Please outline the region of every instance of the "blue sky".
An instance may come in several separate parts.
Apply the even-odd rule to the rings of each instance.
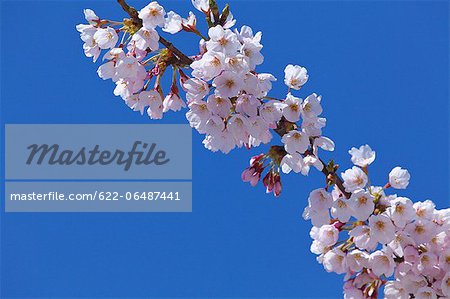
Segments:
[[[324,180],[320,173],[312,172],[309,177],[295,175],[283,176],[283,194],[277,199],[265,193],[261,184],[254,188],[241,182],[240,173],[252,155],[260,153],[261,149],[234,151],[228,155],[212,153],[203,148],[200,135],[193,133],[193,212],[184,214],[172,213],[21,213],[1,214],[1,297],[8,297],[82,297],[106,296],[113,297],[271,296],[284,297],[341,297],[342,276],[326,273],[310,252],[309,223],[300,218],[310,191],[321,186]],[[246,25],[263,32],[265,63],[258,70],[273,73],[279,80],[272,95],[283,96],[287,90],[282,83],[284,66],[292,62],[309,68],[310,80],[297,95],[305,96],[314,91],[323,96],[324,115],[329,121],[324,133],[336,141],[336,151],[323,157],[333,157],[343,168],[351,166],[347,149],[367,143],[377,152],[377,158],[371,169],[372,181],[384,184],[388,172],[398,164],[410,170],[412,177],[409,189],[398,193],[416,200],[433,199],[440,208],[449,206],[449,187],[448,16],[449,6],[447,1],[229,1],[239,26]],[[74,25],[83,22],[82,9],[90,6],[103,18],[119,19],[125,16],[114,1],[3,1],[1,15],[1,123],[155,123],[127,109],[121,99],[113,96],[113,83],[97,78],[95,65],[83,55],[80,41]],[[183,33],[173,41],[189,54],[196,51],[196,36]],[[186,15],[191,8],[188,1],[161,1],[165,8]],[[162,123],[185,123],[184,113],[169,113]],[[145,6],[145,1],[129,1],[137,7]]]

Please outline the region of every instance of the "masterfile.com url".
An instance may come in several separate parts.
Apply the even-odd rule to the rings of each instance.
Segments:
[[[10,200],[15,201],[61,201],[93,201],[97,199],[97,190],[93,193],[71,193],[67,195],[63,193],[59,192],[38,193],[34,192],[30,193],[10,193]]]
[[[40,193],[36,192],[26,193],[11,193],[9,197],[10,201],[97,201],[95,200],[104,201],[114,201],[123,200],[132,201],[130,200],[139,201],[180,201],[183,195],[183,194],[175,189],[175,191],[158,191],[154,190],[150,191],[137,191],[133,192],[129,191],[125,192],[98,191],[94,191],[90,193],[75,193],[53,192]]]

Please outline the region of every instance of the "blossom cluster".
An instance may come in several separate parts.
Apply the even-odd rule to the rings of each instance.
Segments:
[[[270,141],[272,136],[268,129],[276,126],[279,109],[275,108],[271,113],[264,108],[272,104],[264,104],[262,100],[271,88],[271,81],[276,80],[271,74],[259,74],[255,73],[255,67],[263,62],[263,57],[260,52],[262,48],[260,32],[254,35],[252,29],[244,25],[239,32],[224,28],[220,24],[209,29],[208,33],[209,39],[201,41],[201,53],[191,65],[193,78],[182,77],[182,85],[186,93],[189,110],[186,115],[191,126],[206,136],[203,142],[205,147],[213,151],[219,150],[226,153],[238,146],[257,146],[261,143],[266,143]]]
[[[321,102],[321,97],[314,94],[307,97],[303,100],[294,96],[289,92],[285,100],[281,102],[275,103],[279,109],[279,117],[276,122],[278,123],[282,117],[285,128],[281,140],[284,146],[272,146],[270,151],[266,154],[262,154],[251,159],[249,167],[243,171],[242,176],[243,181],[248,182],[253,186],[257,184],[265,170],[270,169],[263,179],[263,183],[266,188],[267,193],[273,192],[275,196],[279,196],[282,190],[280,176],[280,171],[286,174],[293,172],[308,175],[311,167],[315,167],[317,170],[322,171],[324,166],[318,155],[318,148],[328,151],[333,151],[335,146],[333,141],[327,137],[322,136],[322,129],[326,123],[326,118],[319,117],[322,111]],[[286,69],[286,77],[285,82],[291,80],[291,70],[304,70],[301,67],[289,65]]]
[[[438,211],[430,200],[413,203],[410,199],[386,192],[392,189],[404,189],[409,185],[410,176],[407,170],[397,167],[390,172],[388,182],[383,186],[371,186],[367,168],[375,159],[375,152],[367,145],[349,150],[354,166],[341,174],[342,180],[336,173],[338,166],[332,161],[326,164],[320,159],[318,150],[334,151],[335,143],[321,134],[327,120],[322,115],[322,97],[314,93],[303,99],[295,95],[310,78],[305,67],[289,64],[284,71],[284,83],[288,88],[286,95],[279,98],[269,96],[275,77],[271,74],[257,71],[257,67],[263,63],[261,32],[254,33],[249,26],[234,28],[236,22],[227,5],[220,14],[215,0],[192,0],[193,6],[204,15],[209,30],[205,36],[197,29],[197,17],[191,11],[185,19],[173,11],[168,12],[155,0],[134,13],[129,13],[131,18],[118,22],[99,18],[92,10],[86,9],[84,13],[87,24],[76,25],[83,43],[84,54],[96,62],[104,50],[103,61],[97,71],[99,78],[112,80],[115,84],[114,94],[121,97],[132,110],[147,114],[152,119],[161,119],[166,112],[187,108],[186,117],[192,127],[205,136],[203,143],[208,150],[227,153],[239,146],[249,148],[269,143],[273,133],[280,135],[282,144],[271,146],[269,151],[251,158],[249,167],[242,172],[242,180],[254,186],[261,180],[267,192],[279,196],[282,190],[281,175],[292,172],[307,175],[312,167],[326,174],[325,187],[311,191],[303,216],[312,222],[311,236],[313,240],[311,250],[327,271],[345,275],[344,298],[376,298],[383,289],[385,298],[427,298],[450,297],[450,209]],[[182,31],[193,33],[200,37],[198,52],[187,57],[162,38],[157,29],[172,35]],[[170,90],[163,92],[162,79],[172,67]]]
[[[299,166],[304,174],[313,161],[298,159],[310,136],[318,137],[326,119],[318,117],[322,110],[319,96],[312,94],[303,101],[289,93],[284,100],[266,97],[276,79],[272,74],[256,72],[256,67],[263,62],[261,32],[254,33],[250,27],[244,26],[239,30],[232,28],[236,22],[229,10],[222,13],[223,22],[209,28],[207,37],[203,36],[196,27],[197,18],[191,11],[186,19],[172,11],[167,13],[163,7],[154,1],[140,10],[138,15],[142,23],[142,28],[136,28],[130,20],[119,22],[100,19],[92,10],[86,9],[84,13],[88,23],[76,26],[84,43],[83,47],[86,55],[96,61],[103,50],[107,50],[103,58],[106,62],[99,67],[97,73],[103,80],[110,79],[117,84],[113,94],[121,96],[130,108],[141,113],[147,112],[150,118],[159,119],[169,110],[178,111],[187,106],[189,110],[186,115],[190,125],[200,133],[205,135],[204,146],[213,151],[219,150],[226,153],[236,147],[252,147],[267,143],[272,139],[271,129],[275,129],[282,118],[293,123],[297,122],[301,115],[304,120],[300,131],[293,130],[283,139],[290,155],[283,162],[283,171],[288,172],[292,169],[297,172]],[[158,26],[164,31],[173,34],[182,31],[193,32],[201,36],[199,53],[190,57],[193,62],[189,65],[192,69],[191,76],[186,75],[181,66],[174,64],[171,88],[167,95],[162,92],[161,79],[170,61],[171,52],[159,50],[159,41]],[[290,65],[285,68],[285,83],[292,89],[298,90],[308,79],[307,69],[299,66]],[[193,1],[195,7],[211,19],[215,18],[207,1]],[[177,76],[186,95],[186,101],[181,98],[177,82]],[[327,140],[317,139],[316,145],[332,147]],[[155,82],[152,89],[150,83],[155,77]],[[115,30],[113,26],[122,26]],[[123,36],[119,42],[119,34]]]
[[[343,173],[345,191],[352,194],[348,197],[336,187],[330,192],[325,188],[316,189],[309,195],[308,204],[303,213],[304,219],[310,219],[313,225],[310,234],[313,240],[310,251],[318,255],[317,259],[327,271],[345,275],[344,298],[376,298],[380,287],[384,285],[384,298],[434,298],[450,296],[450,209],[438,210],[430,200],[414,203],[408,198],[386,193],[388,188],[404,189],[408,186],[410,177],[409,172],[397,166],[390,172],[388,183],[383,187],[373,186],[369,183],[368,166],[375,160],[375,152],[366,144],[358,148],[352,148],[349,152],[355,165]]]

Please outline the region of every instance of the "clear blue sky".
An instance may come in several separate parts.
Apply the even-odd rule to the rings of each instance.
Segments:
[[[342,276],[326,273],[310,252],[309,223],[300,218],[310,191],[322,185],[322,175],[314,171],[308,178],[295,175],[283,176],[283,194],[277,199],[265,194],[261,185],[253,189],[239,179],[251,156],[261,150],[237,150],[226,156],[209,152],[201,144],[202,137],[194,132],[193,149],[193,212],[184,214],[170,213],[19,213],[5,214],[1,208],[1,297],[36,296],[84,296],[133,297],[220,296],[341,297]],[[398,164],[410,170],[412,177],[409,189],[398,193],[416,200],[433,199],[441,208],[449,205],[449,188],[448,15],[449,7],[447,1],[362,1],[229,1],[240,26],[246,24],[263,32],[265,62],[259,71],[271,72],[279,78],[273,95],[283,96],[286,90],[281,81],[285,64],[294,63],[308,67],[311,79],[299,95],[304,96],[314,91],[323,95],[324,114],[329,121],[324,133],[336,141],[336,152],[331,155],[343,167],[350,166],[348,151],[350,147],[368,143],[378,152],[372,171],[372,180],[384,185],[388,171]],[[90,6],[102,17],[119,19],[125,15],[114,1],[3,1],[1,16],[1,78],[2,123],[153,123],[149,119],[129,110],[120,98],[112,96],[113,83],[97,78],[95,65],[83,55],[80,41],[74,25],[83,22],[82,9]],[[184,33],[174,41],[183,49],[194,54],[195,36]],[[160,1],[166,8],[184,14],[192,9],[187,1]],[[162,122],[185,123],[184,114],[170,113]],[[129,1],[138,7],[145,6],[145,1]]]

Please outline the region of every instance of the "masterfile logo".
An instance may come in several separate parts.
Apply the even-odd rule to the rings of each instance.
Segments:
[[[166,156],[166,151],[157,149],[156,143],[149,144],[141,141],[135,141],[130,151],[126,151],[119,149],[112,150],[102,149],[100,145],[96,145],[91,149],[84,147],[75,150],[71,149],[63,149],[57,144],[50,145],[48,144],[33,144],[27,147],[30,151],[29,157],[26,162],[27,165],[35,164],[40,165],[47,163],[49,165],[95,165],[106,165],[115,164],[122,167],[127,172],[133,164],[138,165],[163,165],[171,161]]]
[[[177,179],[190,180],[192,176],[192,150],[191,145],[192,129],[187,125],[76,125],[8,124],[5,129],[6,141],[6,179],[137,179],[141,180],[152,179],[164,180],[169,179]]]

